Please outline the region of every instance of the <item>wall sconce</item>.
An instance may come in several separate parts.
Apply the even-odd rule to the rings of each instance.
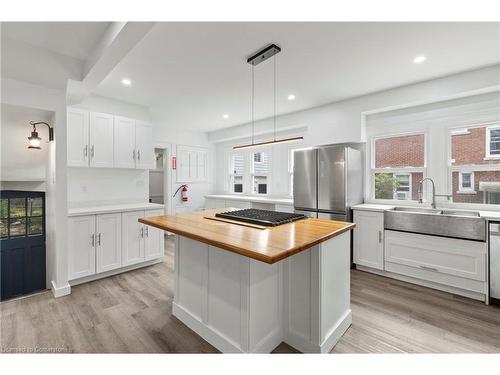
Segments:
[[[34,126],[33,127],[33,130],[30,137],[28,137],[29,143],[28,149],[41,149],[40,144],[41,139],[38,135],[38,133],[36,129],[36,125],[42,124],[47,126],[49,130],[49,142],[54,140],[54,134],[53,129],[48,123],[44,122],[38,122],[30,121],[30,125]]]

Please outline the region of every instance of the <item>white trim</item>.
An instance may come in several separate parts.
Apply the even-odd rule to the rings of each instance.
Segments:
[[[67,283],[63,286],[58,288],[54,280],[52,280],[51,283],[51,289],[54,297],[57,298],[65,296],[71,294],[71,287],[69,283]]]
[[[494,130],[500,129],[500,124],[498,124],[494,126],[489,126],[485,128],[486,134],[486,152],[485,159],[490,158],[495,159],[500,158],[500,154],[491,154],[491,131]]]

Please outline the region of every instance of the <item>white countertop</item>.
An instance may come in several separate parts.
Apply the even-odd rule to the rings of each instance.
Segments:
[[[144,203],[133,203],[111,204],[107,204],[92,206],[85,206],[72,208],[68,209],[68,217],[75,216],[90,215],[94,214],[111,213],[129,211],[142,210],[163,209],[165,205],[146,202]]]
[[[356,205],[351,208],[354,210],[379,211],[380,212],[386,210],[392,209],[397,206],[391,205],[376,204],[372,204],[366,203],[368,204],[362,204]],[[450,208],[448,207],[444,209],[457,210],[472,211],[479,212],[480,216],[488,220],[500,220],[500,212],[498,211],[474,210],[475,209],[470,210],[465,208]]]
[[[262,197],[258,196],[240,195],[206,195],[205,198],[220,199],[227,200],[244,201],[260,203],[273,204],[289,205],[293,205],[293,198],[284,198]]]

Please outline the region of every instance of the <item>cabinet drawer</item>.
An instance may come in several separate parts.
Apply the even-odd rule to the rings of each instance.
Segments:
[[[385,230],[385,261],[396,264],[417,268],[425,271],[445,274],[480,281],[486,281],[486,263],[487,243],[463,240],[407,233]]]

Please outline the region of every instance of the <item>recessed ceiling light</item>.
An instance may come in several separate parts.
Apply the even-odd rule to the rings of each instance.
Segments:
[[[121,83],[125,86],[131,86],[131,82],[132,83],[130,79],[126,78],[123,78],[121,81]]]
[[[228,114],[224,114],[221,116],[225,119],[228,119],[229,117],[229,115]]]
[[[296,98],[294,94],[289,94],[287,98],[288,98],[289,102],[290,101],[296,100],[294,99]]]
[[[426,56],[424,55],[418,55],[413,59],[413,63],[416,64],[420,64],[426,61]]]

